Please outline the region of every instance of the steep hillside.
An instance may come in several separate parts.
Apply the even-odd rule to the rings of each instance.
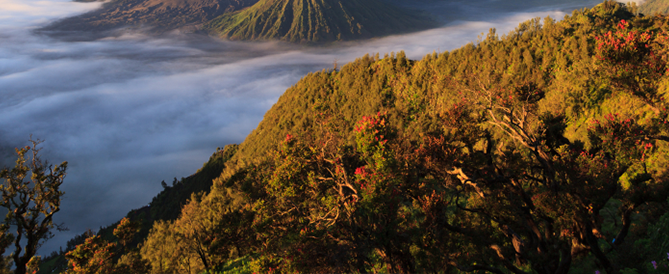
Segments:
[[[366,38],[423,29],[434,26],[434,23],[423,15],[410,11],[400,9],[379,0],[262,0],[250,8],[233,13],[224,14],[211,21],[206,27],[210,31],[224,37],[234,40],[263,40],[278,39],[293,42],[322,42]]]
[[[287,90],[227,162],[208,195],[192,197],[175,220],[155,223],[133,262],[151,268],[153,273],[450,273],[486,271],[496,273],[655,273],[666,257],[669,222],[669,78],[668,21],[663,17],[639,17],[622,4],[608,1],[594,8],[575,11],[561,21],[535,19],[522,23],[515,31],[501,37],[493,30],[481,41],[450,52],[429,54],[419,61],[408,60],[403,53],[362,57],[338,69],[311,73]]]
[[[389,273],[455,272],[481,270],[500,273],[592,273],[596,271],[652,271],[650,262],[666,258],[666,234],[655,232],[667,228],[669,145],[666,44],[669,27],[663,17],[638,17],[619,3],[607,2],[592,9],[576,11],[559,23],[551,19],[527,21],[502,38],[491,32],[484,41],[450,52],[430,54],[418,61],[408,60],[403,54],[363,57],[338,69],[311,73],[287,90],[240,147],[209,196],[193,206],[196,215],[211,216],[199,232],[220,240],[209,243],[201,260],[175,267],[205,269],[210,262],[227,271],[234,258],[219,254],[235,253],[248,263],[237,268],[251,272],[362,273],[386,268]],[[156,228],[146,241],[157,242],[174,237]],[[246,202],[231,208],[230,197],[244,197]],[[145,248],[142,254],[167,254],[159,248]],[[158,269],[165,261],[152,255],[151,264]],[[179,230],[178,221],[166,227]]]
[[[104,4],[101,9],[78,16],[67,18],[56,22],[42,29],[48,31],[86,31],[93,32],[111,30],[122,27],[145,27],[157,32],[167,31],[182,28],[197,29],[206,22],[224,13],[239,10],[254,4],[259,0],[113,0]]]

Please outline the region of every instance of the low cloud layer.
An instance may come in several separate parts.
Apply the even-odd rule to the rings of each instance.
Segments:
[[[161,189],[160,182],[188,176],[197,170],[217,148],[232,143],[239,143],[260,121],[265,113],[285,90],[307,73],[331,67],[335,61],[341,65],[365,54],[386,53],[404,50],[410,58],[417,59],[434,51],[452,50],[474,40],[494,26],[500,34],[514,30],[518,23],[531,18],[549,16],[560,19],[565,15],[562,11],[571,7],[592,6],[594,1],[573,1],[565,5],[533,7],[523,12],[492,13],[487,10],[476,10],[477,6],[469,7],[473,20],[452,21],[440,28],[412,34],[312,48],[278,43],[246,43],[225,41],[187,34],[177,34],[156,38],[136,34],[85,42],[67,42],[32,34],[31,30],[52,20],[92,9],[99,4],[85,4],[54,0],[0,0],[0,89],[0,157],[11,153],[11,148],[25,145],[30,135],[43,140],[43,156],[54,164],[66,160],[71,164],[63,189],[66,193],[61,210],[55,217],[57,223],[63,222],[71,231],[58,233],[39,253],[47,254],[63,245],[74,235],[116,222],[131,209],[145,206]],[[442,7],[444,14],[452,9]],[[11,158],[4,157],[5,165]]]

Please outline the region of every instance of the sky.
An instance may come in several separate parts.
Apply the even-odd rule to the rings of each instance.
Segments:
[[[0,0],[0,164],[12,165],[13,148],[26,145],[30,137],[43,140],[41,156],[52,164],[69,161],[68,173],[62,188],[65,193],[60,210],[54,217],[55,223],[63,223],[70,231],[59,232],[37,253],[47,255],[87,228],[95,230],[118,221],[130,210],[146,206],[162,188],[160,182],[190,176],[221,146],[241,142],[285,90],[307,73],[333,67],[335,62],[342,65],[366,54],[398,52],[403,49],[409,58],[418,59],[429,53],[455,49],[475,40],[491,28],[496,28],[498,34],[508,33],[521,22],[536,17],[564,18],[565,10],[595,5],[600,1],[584,0],[549,1],[545,0],[518,1],[523,5],[514,6],[503,0],[445,0],[440,4],[430,4],[422,0],[415,0],[415,6],[430,10],[443,23],[442,27],[417,33],[316,47],[310,47],[274,42],[253,43],[228,41],[186,33],[172,33],[156,37],[130,32],[118,37],[72,42],[35,34],[33,30],[61,18],[96,9],[100,3],[77,3],[61,0]]]

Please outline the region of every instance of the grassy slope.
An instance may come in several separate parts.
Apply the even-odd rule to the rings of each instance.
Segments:
[[[236,12],[222,15],[210,22],[206,27],[212,32],[234,40],[261,40],[278,39],[293,42],[322,42],[366,38],[421,29],[433,26],[433,22],[416,13],[405,11],[377,0],[349,0],[345,1],[335,0],[262,0],[252,7]]]

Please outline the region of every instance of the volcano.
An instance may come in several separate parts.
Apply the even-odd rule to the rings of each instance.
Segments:
[[[205,26],[209,31],[232,40],[282,40],[292,42],[326,42],[340,40],[352,40],[420,30],[434,26],[434,22],[427,16],[416,11],[405,10],[378,0],[261,0],[253,6],[236,12],[226,13],[218,17]]]

